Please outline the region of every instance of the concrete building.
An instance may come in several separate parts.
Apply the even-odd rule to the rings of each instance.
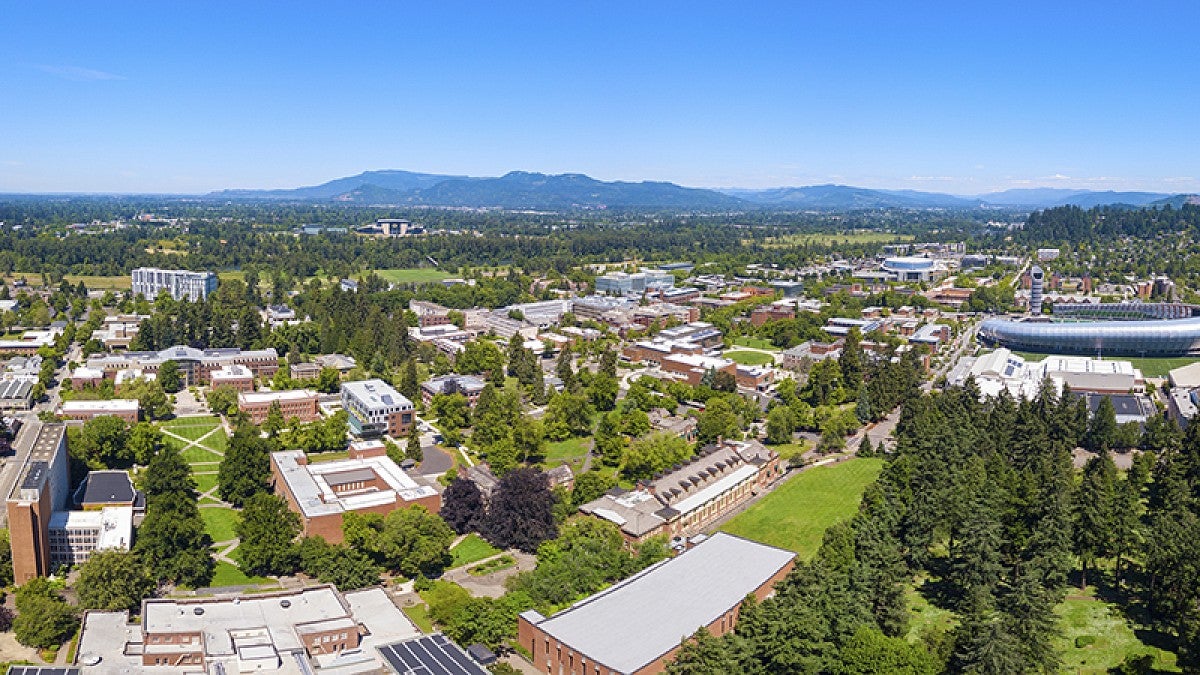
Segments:
[[[463,394],[467,399],[469,405],[474,406],[487,383],[482,378],[471,375],[448,374],[431,378],[420,385],[423,404],[428,407],[432,402],[433,397],[438,395]]]
[[[1144,376],[1128,361],[1091,359],[1086,357],[1050,356],[1041,361],[1028,361],[1007,349],[1001,348],[972,360],[963,359],[947,378],[951,385],[960,385],[973,376],[983,396],[995,396],[1005,389],[1016,398],[1032,398],[1036,396],[1043,381],[1048,378],[1056,389],[1061,390],[1066,384],[1074,393],[1121,394],[1139,391],[1144,388]]]
[[[283,391],[255,392],[241,392],[238,397],[238,408],[249,417],[254,424],[262,424],[267,418],[272,404],[278,403],[284,420],[296,418],[305,423],[320,419],[319,398],[316,392],[307,390],[285,390]]]
[[[348,459],[310,464],[303,450],[280,451],[271,454],[272,488],[286,500],[290,509],[301,516],[303,536],[321,536],[334,545],[343,541],[342,523],[345,512],[357,512],[386,514],[398,508],[420,505],[435,513],[440,509],[441,497],[437,490],[429,485],[417,482],[386,456],[384,444],[376,441],[351,444]]]
[[[944,261],[932,258],[899,256],[885,259],[880,268],[887,276],[888,280],[904,282],[927,282],[939,280],[948,274],[949,270]]]
[[[1039,266],[1035,265],[1030,269],[1030,278],[1031,282],[1030,291],[1029,309],[1031,314],[1036,315],[1041,314],[1042,309],[1045,279],[1045,273]]]
[[[613,272],[597,277],[596,282],[596,292],[611,295],[621,295],[640,294],[651,289],[665,289],[673,287],[675,280],[674,276],[668,272],[657,270],[644,270],[636,273]]]
[[[136,424],[139,417],[140,406],[138,399],[113,399],[111,400],[77,400],[65,401],[61,404],[60,415],[68,419],[85,421],[102,416],[111,416],[119,418],[130,424]]]
[[[206,271],[196,272],[184,270],[170,270],[144,267],[132,270],[132,294],[144,296],[148,300],[154,300],[164,289],[176,300],[188,299],[193,302],[205,299],[211,293],[216,291],[218,280],[216,273]]]
[[[652,480],[642,481],[631,492],[616,487],[603,496],[580,507],[580,512],[614,522],[629,541],[639,542],[653,536],[688,537],[703,531],[709,524],[725,515],[760,492],[780,477],[779,455],[756,441],[724,441],[719,445],[708,445],[693,459],[657,475]]]
[[[98,509],[62,511],[56,511],[52,514],[49,530],[49,542],[52,565],[79,565],[87,561],[94,552],[102,550],[128,551],[132,543],[134,508],[130,506],[105,506]]]
[[[379,587],[341,594],[330,584],[302,589],[232,597],[143,600],[140,621],[132,624],[128,612],[86,612],[79,642],[80,662],[95,661],[85,670],[96,675],[115,675],[127,673],[236,673],[265,672],[302,675],[320,671],[339,674],[388,672],[378,649],[392,642],[419,636],[419,632]]]
[[[535,671],[556,675],[638,675],[662,672],[680,647],[681,643],[702,627],[717,637],[734,630],[741,603],[750,593],[763,600],[772,592],[773,586],[792,570],[795,554],[724,533],[717,533],[676,557],[661,562],[548,618],[530,609],[518,617],[518,644],[531,655]]]
[[[30,410],[33,406],[33,390],[34,382],[23,378],[16,378],[6,377],[0,379],[0,410]]]
[[[385,434],[397,438],[406,435],[416,418],[415,406],[409,399],[398,392],[390,385],[378,378],[364,381],[346,382],[341,385],[341,396],[343,407],[349,414],[348,423],[351,433],[360,438],[378,437]]]

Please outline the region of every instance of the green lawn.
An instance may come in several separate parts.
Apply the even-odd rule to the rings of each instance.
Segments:
[[[407,269],[393,269],[373,270],[376,274],[384,280],[391,283],[429,283],[436,282],[454,276],[437,268],[409,268]]]
[[[1088,597],[1072,595],[1054,610],[1061,618],[1060,624],[1063,634],[1056,642],[1062,656],[1064,672],[1106,674],[1109,668],[1119,665],[1127,656],[1149,654],[1154,657],[1153,667],[1158,670],[1178,672],[1175,654],[1145,644],[1140,640],[1116,606]],[[1076,647],[1076,639],[1084,636],[1091,636],[1096,641],[1088,646]]]
[[[741,346],[767,350],[776,352],[781,350],[768,340],[744,336],[733,339],[733,344],[737,346]]]
[[[770,364],[774,362],[774,358],[769,354],[755,351],[739,350],[724,351],[724,357],[732,360],[739,364],[744,365],[753,366]]]
[[[192,446],[181,452],[181,457],[189,464],[220,462],[223,457],[202,447]]]
[[[787,460],[798,459],[805,453],[812,449],[813,444],[805,439],[800,441],[792,443],[769,446],[771,450],[777,452],[782,458]]]
[[[349,451],[339,451],[337,452],[317,453],[308,455],[308,461],[311,463],[315,463],[332,461],[345,459],[349,457]]]
[[[217,452],[224,453],[228,446],[228,438],[223,429],[219,429],[199,442],[199,444]]]
[[[472,563],[501,552],[476,534],[472,533],[450,550],[453,560],[451,567],[455,568]]]
[[[214,575],[209,587],[216,587],[250,585],[269,583],[273,580],[262,577],[253,577],[245,575],[240,569],[235,566],[223,561],[217,561],[215,567]]]
[[[572,437],[562,441],[548,443],[546,458],[543,463],[547,469],[563,464],[571,465],[572,471],[577,473],[581,470],[588,451],[591,446],[591,439],[586,437]]]
[[[431,619],[428,614],[428,607],[424,604],[417,604],[401,608],[403,612],[423,633],[430,634],[434,632],[433,624]]]
[[[240,520],[240,515],[232,509],[227,507],[219,508],[199,508],[201,517],[205,524],[205,530],[212,538],[214,542],[228,541],[236,538],[235,526]]]
[[[804,559],[810,558],[817,551],[827,528],[852,516],[857,510],[863,491],[879,475],[884,462],[879,459],[860,459],[856,458],[837,464],[809,469],[789,479],[770,494],[726,524],[722,529],[736,535],[795,551]]]
[[[202,493],[206,492],[217,486],[218,482],[218,477],[216,473],[207,473],[199,474],[193,473],[193,478],[196,482],[198,491]]]
[[[1200,360],[1193,357],[1128,357],[1115,356],[1104,358],[1108,360],[1125,360],[1131,362],[1134,367],[1142,371],[1144,376],[1157,378],[1166,377],[1170,370],[1191,364]],[[1013,353],[1033,362],[1041,361],[1047,358],[1048,354],[1014,351]]]
[[[109,276],[69,275],[64,275],[64,279],[73,284],[78,284],[81,280],[89,290],[127,290],[131,288],[132,284],[131,276],[127,275]]]

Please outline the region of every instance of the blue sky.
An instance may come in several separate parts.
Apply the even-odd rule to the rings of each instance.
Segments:
[[[493,176],[512,170],[585,173],[606,180],[667,180],[687,185],[760,187],[835,183],[968,194],[1030,186],[1200,192],[1200,91],[1197,86],[1199,3],[1169,2],[781,2],[311,3],[299,2],[35,2],[0,0],[0,191],[200,192],[224,188],[294,187],[381,168]]]

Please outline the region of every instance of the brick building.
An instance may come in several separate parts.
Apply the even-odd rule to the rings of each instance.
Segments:
[[[103,416],[112,416],[120,418],[129,424],[136,424],[139,416],[139,401],[135,399],[113,399],[111,400],[78,400],[64,401],[61,405],[60,413],[64,418],[84,421]]]
[[[287,390],[283,391],[257,392],[243,392],[238,395],[238,409],[247,414],[254,424],[262,424],[266,419],[272,404],[278,402],[284,419],[299,418],[301,422],[311,422],[320,418],[319,399],[316,392],[307,390]]]
[[[705,446],[691,461],[656,475],[653,479],[640,482],[631,492],[616,487],[603,496],[579,507],[581,512],[608,520],[618,525],[626,539],[632,542],[639,542],[653,536],[688,537],[703,531],[707,526],[759,493],[782,475],[778,454],[755,441],[725,441],[718,445]]]
[[[278,354],[273,348],[245,351],[236,348],[203,350],[180,345],[157,352],[132,352],[93,356],[86,361],[87,368],[102,371],[106,379],[115,379],[120,371],[138,370],[148,374],[157,374],[159,367],[168,360],[177,362],[183,386],[210,384],[212,373],[231,365],[242,365],[249,369],[255,378],[271,378],[279,368]]]
[[[252,392],[254,388],[254,374],[247,366],[239,364],[230,364],[211,372],[209,376],[210,384],[213,388],[224,386],[230,387],[239,392]]]
[[[311,464],[302,450],[282,451],[271,454],[271,487],[286,499],[290,509],[301,516],[303,536],[321,536],[332,544],[343,542],[342,522],[344,514],[352,511],[384,515],[398,508],[420,505],[435,513],[440,509],[441,497],[436,489],[411,477],[387,457],[384,445],[376,440],[350,444],[349,459]]]
[[[702,627],[717,637],[732,631],[737,622],[742,601],[750,594],[761,600],[770,595],[775,584],[792,571],[795,553],[719,532],[675,557],[661,562],[548,618],[531,609],[518,616],[518,644],[531,655],[535,670],[553,675],[638,675],[662,672],[685,640]]]

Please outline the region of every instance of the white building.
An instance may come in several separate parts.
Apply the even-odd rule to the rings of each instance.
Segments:
[[[390,385],[378,378],[364,381],[346,382],[341,385],[341,395],[343,407],[349,414],[348,421],[351,432],[357,437],[368,437],[386,434],[396,437],[404,436],[415,419],[415,406],[409,399],[398,392]]]
[[[962,385],[970,376],[974,378],[983,396],[995,396],[1005,389],[1016,398],[1032,398],[1036,396],[1044,380],[1049,379],[1057,392],[1067,385],[1075,393],[1121,394],[1141,390],[1144,386],[1144,376],[1128,361],[1095,359],[1083,357],[1051,355],[1040,361],[1030,362],[1003,347],[974,360],[968,364],[966,358],[948,377],[951,385]]]
[[[215,273],[207,271],[196,272],[185,270],[168,270],[156,268],[137,268],[132,271],[132,291],[135,295],[139,294],[150,300],[156,298],[161,291],[166,290],[176,301],[186,298],[192,301],[202,300],[217,289],[218,279]]]
[[[49,526],[49,541],[52,564],[78,565],[87,561],[93,552],[106,550],[129,551],[131,546],[133,529],[133,506],[113,506],[95,510],[54,511]]]

